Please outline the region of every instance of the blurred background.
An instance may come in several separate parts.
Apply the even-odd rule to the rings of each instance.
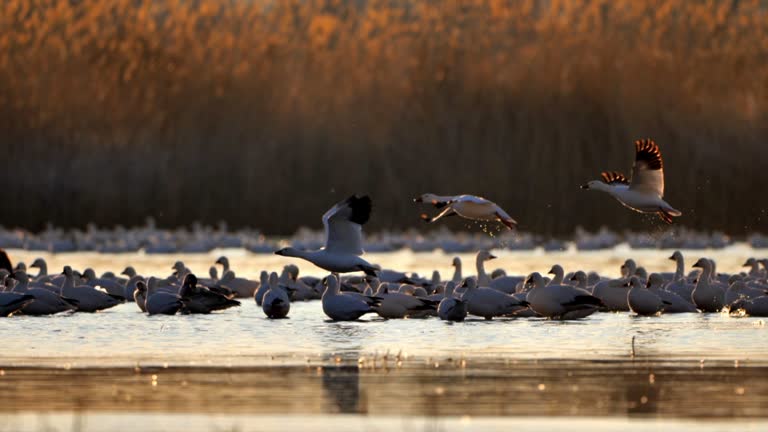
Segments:
[[[629,171],[634,156],[633,139],[651,137],[660,144],[665,162],[668,202],[685,213],[675,223],[699,230],[720,230],[733,234],[765,230],[768,175],[768,1],[608,0],[271,1],[221,0],[5,0],[0,7],[0,180],[5,189],[0,224],[40,230],[47,223],[70,227],[142,224],[149,214],[165,227],[226,220],[230,227],[256,227],[269,234],[291,234],[301,225],[320,226],[320,215],[336,201],[356,192],[372,194],[375,208],[370,230],[418,226],[420,209],[410,199],[423,192],[480,194],[498,202],[528,231],[551,235],[571,234],[575,226],[652,229],[660,223],[627,210],[605,195],[581,191],[578,186],[607,170]],[[444,221],[459,230],[461,221]]]

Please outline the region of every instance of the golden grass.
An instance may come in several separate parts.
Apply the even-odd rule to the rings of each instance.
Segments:
[[[406,199],[421,191],[482,193],[503,202],[527,229],[551,233],[571,232],[574,224],[622,226],[638,219],[604,198],[578,193],[577,186],[605,169],[629,168],[633,138],[653,136],[661,145],[667,167],[668,199],[687,213],[682,221],[693,227],[726,229],[735,232],[766,227],[748,194],[768,183],[768,17],[766,1],[610,0],[445,0],[441,1],[265,0],[111,0],[10,0],[0,3],[0,141],[8,168],[0,175],[17,205],[0,215],[0,223],[38,226],[48,220],[62,224],[141,222],[148,212],[167,224],[225,218],[235,225],[257,225],[271,232],[289,232],[342,195],[352,191],[373,192],[378,211],[372,222],[380,227],[414,223],[416,213]]]

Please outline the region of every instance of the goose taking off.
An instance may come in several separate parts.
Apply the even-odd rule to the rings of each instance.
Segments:
[[[682,215],[680,211],[675,209],[663,200],[664,192],[664,180],[662,156],[657,144],[652,139],[635,140],[636,155],[632,173],[632,178],[628,180],[621,172],[606,172],[600,173],[603,181],[595,180],[583,185],[582,189],[596,190],[605,192],[616,198],[623,206],[642,213],[656,213],[665,223],[672,224],[672,217],[678,217]]]
[[[467,219],[487,221],[498,221],[502,223],[511,230],[516,228],[517,222],[513,219],[499,206],[493,202],[481,197],[472,195],[444,196],[440,196],[430,193],[426,193],[414,199],[414,202],[422,202],[430,204],[442,211],[434,217],[430,217],[424,213],[419,216],[426,222],[431,223],[436,221],[443,217],[457,215]]]
[[[280,249],[274,253],[283,256],[300,258],[308,261],[323,269],[335,273],[344,273],[362,271],[371,276],[375,276],[377,268],[359,256],[364,253],[362,245],[362,226],[369,220],[372,207],[372,202],[369,196],[358,197],[354,195],[338,203],[325,213],[323,217],[323,222],[325,230],[325,246],[319,250],[313,251],[300,250],[292,247]]]

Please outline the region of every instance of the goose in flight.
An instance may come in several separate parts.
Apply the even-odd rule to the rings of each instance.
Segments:
[[[663,200],[664,192],[664,178],[662,157],[658,146],[652,139],[635,140],[636,155],[631,179],[627,179],[621,172],[601,172],[602,181],[594,180],[582,186],[582,189],[596,190],[608,193],[619,201],[624,206],[638,212],[645,213],[656,213],[667,224],[672,224],[672,218],[681,216],[682,212],[673,208]]]
[[[325,246],[319,250],[311,251],[301,250],[291,247],[280,249],[274,253],[283,256],[300,258],[308,261],[321,268],[334,273],[344,273],[362,271],[371,276],[376,276],[376,267],[360,257],[364,253],[362,245],[362,226],[369,220],[372,207],[372,202],[369,196],[359,197],[354,195],[335,205],[323,215],[323,221],[325,232]]]
[[[425,213],[420,214],[420,218],[428,223],[434,222],[444,217],[458,215],[466,219],[488,221],[499,221],[511,230],[516,229],[517,223],[508,213],[495,203],[482,197],[471,195],[441,196],[430,193],[426,193],[414,199],[414,202],[427,203],[442,211],[434,217],[430,217]]]

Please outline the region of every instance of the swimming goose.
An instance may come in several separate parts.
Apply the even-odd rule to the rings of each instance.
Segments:
[[[629,307],[627,303],[627,296],[630,289],[626,284],[628,279],[623,278],[621,279],[612,279],[599,282],[591,289],[591,294],[601,300],[603,304],[603,310],[615,312],[620,311],[629,311]]]
[[[597,311],[600,307],[604,306],[600,299],[592,295],[587,291],[568,285],[547,285],[543,277],[538,273],[532,273],[526,281],[526,284],[531,284],[532,288],[527,294],[527,300],[533,310],[542,316],[553,319],[576,319],[585,317]]]
[[[32,295],[36,300],[27,304],[22,308],[22,312],[26,315],[38,316],[55,314],[63,312],[76,311],[78,302],[73,299],[65,298],[51,290],[43,288],[29,287],[29,279],[27,273],[19,270],[10,276],[14,281],[18,281],[18,283],[11,292]]]
[[[467,312],[472,315],[483,317],[487,320],[500,316],[511,315],[528,307],[528,302],[488,287],[478,287],[475,280],[469,278],[463,283],[467,286],[461,299],[467,303]]]
[[[647,284],[649,289],[665,303],[663,313],[697,313],[698,311],[691,301],[683,298],[675,293],[664,289],[665,280],[659,273],[653,273],[649,275]]]
[[[299,267],[293,264],[290,264],[284,267],[287,271],[289,292],[291,301],[306,301],[316,299],[320,299],[321,294],[312,287],[304,283],[299,277]]]
[[[359,197],[354,195],[338,203],[325,213],[323,217],[323,222],[325,230],[325,246],[319,250],[312,251],[300,250],[292,247],[284,248],[275,252],[277,255],[300,258],[308,261],[321,268],[334,273],[345,273],[362,271],[371,276],[376,276],[376,268],[371,264],[359,256],[363,254],[362,241],[362,226],[369,220],[372,206],[371,198],[367,196]]]
[[[467,303],[462,299],[455,298],[453,294],[454,294],[455,283],[453,281],[449,281],[446,285],[443,299],[440,302],[438,306],[438,315],[441,320],[459,322],[464,321],[467,315]]]
[[[553,275],[552,280],[547,285],[564,285],[564,270],[561,265],[556,264],[552,266],[552,267],[548,273]]]
[[[454,257],[452,261],[452,266],[455,268],[453,276],[451,280],[456,284],[457,284],[461,283],[463,279],[462,274],[462,263],[460,257],[456,256],[457,257]]]
[[[364,297],[364,296],[341,292],[339,282],[335,275],[331,274],[326,278],[324,283],[326,286],[323,294],[321,300],[323,311],[332,321],[353,321],[368,313],[372,313],[376,312],[374,308],[381,301],[375,297]]]
[[[70,266],[65,266],[63,274],[65,275],[66,279],[60,290],[60,295],[64,297],[74,299],[78,301],[77,312],[95,312],[107,309],[116,306],[124,301],[124,297],[111,295],[87,285],[75,285],[75,276],[73,271]]]
[[[88,268],[83,271],[83,277],[85,280],[84,285],[90,286],[94,288],[100,287],[110,295],[124,298],[125,294],[125,286],[113,280],[101,278],[98,278],[92,268]]]
[[[643,315],[647,316],[659,314],[664,308],[667,303],[660,298],[652,291],[648,288],[649,283],[644,287],[637,276],[632,276],[626,285],[631,287],[628,294],[627,301],[630,310],[638,315]]]
[[[700,258],[693,266],[693,267],[702,269],[702,273],[692,293],[692,299],[697,308],[704,312],[718,312],[724,307],[725,293],[725,288],[720,282],[713,282],[712,278],[713,268],[713,262],[705,258]]]
[[[768,317],[768,296],[763,296],[751,299],[740,299],[730,305],[730,312],[732,313],[739,310],[743,310],[748,316]]]
[[[7,317],[17,312],[35,300],[34,295],[18,293],[11,292],[0,292],[0,317]]]
[[[145,310],[150,315],[174,315],[182,309],[185,301],[181,295],[161,290],[152,292],[148,292],[145,303]]]
[[[484,249],[479,251],[476,257],[477,286],[491,288],[507,294],[511,294],[515,293],[518,285],[524,278],[505,276],[495,279],[490,278],[485,269],[484,262],[498,258],[493,255],[487,250]]]
[[[254,295],[260,286],[260,282],[250,280],[245,278],[237,277],[233,270],[226,270],[223,274],[217,285],[226,287],[236,298],[249,298],[254,297]]]
[[[408,317],[412,317],[422,311],[429,310],[435,311],[439,302],[434,301],[398,292],[389,292],[389,283],[381,283],[373,296],[379,300],[379,305],[375,307],[377,314],[383,318],[388,319],[400,319]]]
[[[421,219],[429,223],[435,222],[443,217],[457,215],[470,220],[495,221],[501,222],[511,230],[516,228],[517,222],[513,219],[499,206],[493,202],[482,197],[471,195],[445,196],[440,196],[429,193],[425,193],[413,201],[428,203],[439,209],[443,209],[438,215],[431,217],[424,213],[420,215]]]
[[[290,302],[289,287],[278,282],[277,274],[273,272],[270,277],[268,286],[270,286],[264,295],[262,303],[262,309],[266,316],[271,319],[281,319],[287,317],[290,310]]]
[[[184,299],[182,313],[201,314],[208,314],[212,312],[226,309],[240,305],[239,301],[231,299],[219,293],[212,291],[207,287],[198,284],[198,280],[194,274],[191,273],[186,275],[179,293]]]
[[[645,213],[656,213],[665,223],[672,224],[672,217],[678,217],[682,215],[680,211],[675,209],[663,200],[664,192],[664,184],[663,165],[661,153],[656,143],[652,139],[635,140],[636,155],[631,179],[627,179],[624,175],[618,172],[603,172],[601,176],[603,181],[595,180],[583,185],[583,189],[595,190],[605,192],[617,199],[624,206],[638,212]]]

